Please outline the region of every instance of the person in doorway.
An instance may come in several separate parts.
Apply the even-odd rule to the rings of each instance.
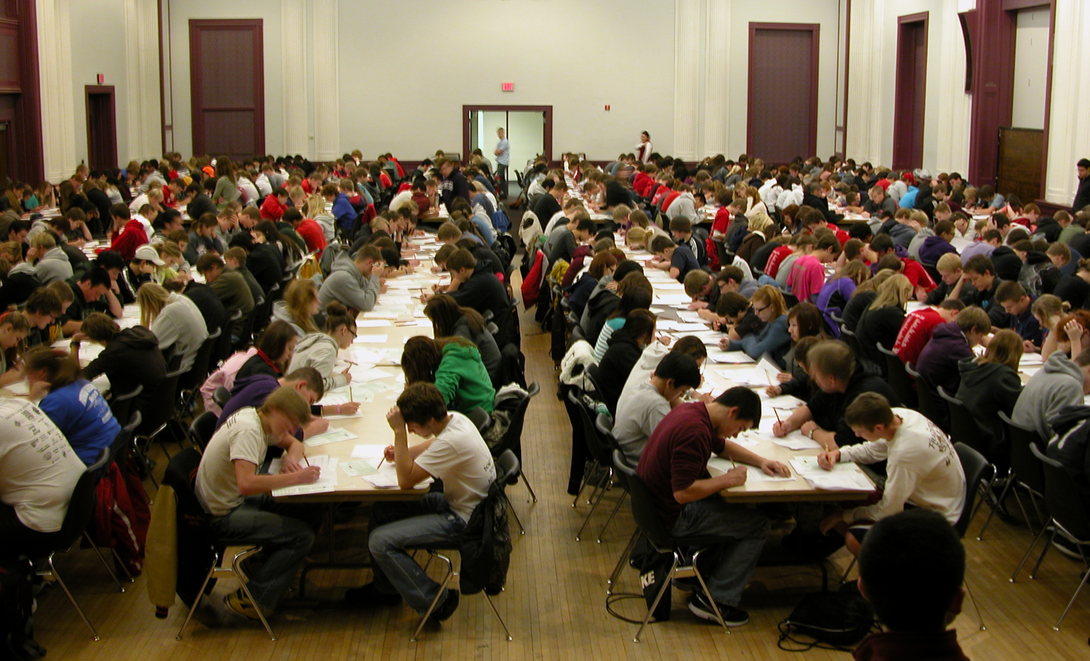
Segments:
[[[510,162],[510,144],[506,136],[504,128],[501,127],[497,129],[498,142],[494,151],[497,163],[496,176],[500,183],[501,200],[508,198],[508,177],[507,173]]]

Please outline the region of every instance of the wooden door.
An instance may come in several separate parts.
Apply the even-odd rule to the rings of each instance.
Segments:
[[[747,153],[771,163],[788,163],[797,156],[807,158],[816,154],[819,26],[815,24],[786,24],[750,23],[747,140]]]
[[[262,20],[190,20],[191,93],[193,128],[193,153],[198,155],[225,156],[238,159],[264,154],[264,116],[263,53]]]
[[[118,167],[116,128],[115,91],[113,86],[85,86],[85,93],[87,118],[88,162],[89,167],[94,170],[102,170]]]
[[[998,168],[996,190],[1004,195],[1015,193],[1023,204],[1034,202],[1042,197],[1041,166],[1043,155],[1044,131],[1037,129],[1007,128],[1000,128]]]
[[[927,39],[928,20],[927,13],[898,17],[898,33],[894,125],[894,139],[892,165],[893,169],[911,169],[923,167],[924,120],[926,89]]]

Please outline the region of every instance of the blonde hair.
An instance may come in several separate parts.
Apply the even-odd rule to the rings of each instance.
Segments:
[[[318,300],[318,289],[316,283],[309,279],[296,279],[289,284],[283,296],[287,309],[293,321],[303,329],[304,333],[315,333],[319,331],[308,309],[311,302]]]
[[[54,248],[57,244],[52,233],[44,231],[30,237],[29,242],[30,247],[41,249],[43,248],[48,249]]]
[[[984,355],[979,362],[984,363],[994,363],[1008,365],[1014,372],[1018,370],[1020,360],[1023,353],[1023,340],[1017,333],[1009,329],[1004,329],[996,332],[988,345]]]
[[[852,280],[857,286],[871,277],[871,273],[869,268],[862,260],[854,259],[844,265],[840,270],[835,277],[846,277]]]
[[[781,292],[778,288],[771,285],[762,285],[753,294],[750,299],[751,303],[763,303],[773,308],[773,319],[778,318],[787,312],[787,307],[786,302]]]
[[[764,232],[767,228],[773,224],[772,220],[765,212],[758,210],[748,215],[748,229],[751,231],[757,231]]]
[[[895,306],[904,309],[913,292],[912,284],[904,274],[897,273],[891,276],[877,288],[878,295],[867,309],[876,310],[884,307]]]
[[[265,400],[258,410],[260,414],[266,415],[272,412],[278,412],[286,416],[300,427],[309,423],[312,419],[309,405],[299,392],[289,386],[282,386],[273,391]]]
[[[1069,303],[1063,301],[1057,296],[1050,294],[1043,294],[1032,304],[1031,311],[1034,316],[1039,320],[1043,320],[1046,324],[1054,316],[1061,316],[1069,313],[1071,308]]]
[[[309,218],[315,218],[319,215],[326,213],[327,205],[325,198],[320,193],[313,193],[307,200],[305,210],[305,216]]]
[[[140,311],[141,325],[148,327],[152,324],[169,302],[170,292],[160,285],[150,282],[142,285],[138,290],[136,296]]]

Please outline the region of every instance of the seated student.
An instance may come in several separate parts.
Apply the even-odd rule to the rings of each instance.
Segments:
[[[57,243],[52,232],[42,232],[30,238],[29,242],[30,246],[26,256],[26,261],[34,263],[34,273],[42,285],[47,285],[56,281],[64,281],[72,277],[73,273],[72,265],[64,251]]]
[[[827,280],[819,292],[815,303],[822,314],[825,321],[835,337],[840,338],[840,324],[835,321],[832,316],[842,318],[843,310],[859,285],[872,277],[870,270],[861,259],[852,259],[841,266],[839,270]]]
[[[30,332],[31,328],[29,320],[24,313],[16,311],[8,311],[0,315],[0,387],[5,387],[21,381],[25,378],[25,367],[18,355],[19,349]]]
[[[66,282],[58,282],[38,289],[28,299],[23,311],[27,318],[30,327],[30,331],[25,340],[27,347],[34,347],[43,344],[49,346],[63,337],[61,330],[62,323],[58,320],[72,302],[73,298],[71,290]]]
[[[255,303],[264,298],[264,291],[260,284],[249,270],[247,266],[247,254],[246,250],[240,247],[231,247],[223,256],[225,269],[231,269],[242,275],[246,282]]]
[[[327,244],[325,234],[321,226],[313,218],[305,218],[300,209],[291,208],[285,211],[282,217],[283,221],[289,223],[299,237],[303,238],[307,252],[316,254],[319,259]]]
[[[493,412],[495,401],[495,390],[476,346],[462,337],[454,336],[439,341],[423,336],[414,336],[406,342],[401,359],[406,385],[421,382],[434,384],[443,396],[444,402],[453,410],[466,414],[478,407],[488,413]]]
[[[1016,424],[1036,430],[1042,441],[1052,438],[1052,422],[1063,407],[1081,405],[1086,394],[1090,394],[1090,349],[1085,349],[1072,360],[1062,351],[1055,351],[1049,355],[1040,371],[1033,375],[1023,389],[1013,409],[1012,421]]]
[[[62,526],[75,485],[86,468],[61,432],[43,411],[34,404],[21,398],[0,398],[0,435],[4,440],[4,449],[0,457],[0,516],[0,533],[4,540],[0,559],[13,560],[23,555],[33,558],[43,557],[52,551]],[[3,597],[5,603],[9,598],[6,593]]]
[[[972,414],[984,441],[977,446],[990,448],[987,458],[998,467],[1006,468],[1009,457],[1009,448],[1002,423],[995,412],[1001,411],[1010,417],[1022,389],[1022,384],[1017,370],[1023,351],[1022,340],[1012,331],[1004,329],[997,332],[989,342],[984,356],[959,361],[960,383],[956,396]]]
[[[226,249],[222,242],[215,235],[219,225],[215,213],[206,213],[193,221],[189,235],[189,242],[185,254],[186,260],[191,264],[195,264],[200,255],[210,252],[222,255]]]
[[[327,391],[348,385],[351,381],[351,375],[347,367],[341,372],[334,373],[334,368],[337,362],[339,351],[350,347],[357,336],[356,320],[342,303],[333,302],[327,306],[324,317],[324,332],[309,333],[301,337],[296,347],[288,368],[288,372],[293,372],[302,367],[314,367],[323,378],[323,387]]]
[[[714,310],[721,291],[712,275],[703,270],[692,270],[686,276],[683,284],[686,295],[693,299],[689,306],[690,310]]]
[[[761,284],[751,276],[747,277],[745,270],[734,264],[723,267],[715,276],[715,281],[721,295],[727,292],[735,292],[746,298],[751,298]]]
[[[854,329],[864,355],[856,357],[866,359],[872,367],[878,367],[881,373],[885,374],[885,360],[875,344],[880,344],[887,349],[892,349],[905,317],[905,308],[913,293],[912,285],[905,276],[898,273],[889,278],[878,287],[878,295],[862,313]]]
[[[736,258],[743,260],[748,263],[754,260],[756,254],[766,243],[776,231],[775,223],[765,212],[755,211],[748,215],[747,233],[739,245],[735,254]]]
[[[1035,347],[1040,347],[1043,342],[1043,331],[1031,308],[1034,301],[1026,292],[1022,285],[1016,282],[1003,282],[997,289],[995,295],[995,302],[999,304],[1007,314],[1009,321],[1009,328],[1014,331],[1026,342]]]
[[[325,184],[321,189],[321,194],[334,217],[338,232],[344,236],[350,237],[354,229],[358,216],[346,194],[333,184]],[[351,184],[351,180],[346,182]]]
[[[317,525],[322,518],[313,505],[274,503],[271,496],[273,490],[285,486],[314,483],[320,476],[319,467],[303,465],[304,446],[292,434],[311,421],[310,409],[303,397],[292,388],[280,388],[268,396],[260,408],[243,408],[230,417],[212,437],[202,455],[196,478],[196,495],[205,511],[210,515],[210,524],[219,542],[227,544],[261,544],[264,561],[250,576],[247,586],[256,603],[252,603],[241,589],[225,596],[224,605],[231,612],[250,620],[259,619],[257,608],[266,614],[274,610],[280,599],[293,582],[313,544]],[[258,468],[264,463],[268,447],[274,445],[284,450],[281,471],[277,475],[258,474]]]
[[[499,387],[501,356],[496,340],[486,327],[483,317],[475,310],[461,306],[449,295],[441,294],[430,298],[424,308],[424,314],[432,322],[433,338],[440,339],[457,336],[465,339],[474,344],[480,353],[482,361],[491,378],[494,387]]]
[[[319,291],[319,305],[324,306],[333,301],[339,302],[352,309],[362,312],[373,310],[378,296],[386,288],[381,282],[382,258],[380,250],[373,246],[364,246],[352,256],[344,252],[338,255],[334,261],[329,274],[323,282]]]
[[[804,368],[799,367],[794,356],[795,348],[801,340],[807,337],[816,337],[820,340],[830,339],[825,331],[821,313],[813,304],[803,302],[788,310],[788,333],[791,339],[791,347],[784,357],[784,370],[777,375],[777,379],[781,384],[796,379],[807,379],[807,373]]]
[[[98,252],[110,250],[119,254],[126,263],[134,258],[136,248],[149,242],[143,225],[138,219],[132,218],[129,208],[123,204],[116,204],[111,207],[110,211],[112,222],[111,245],[105,249],[99,249]]]
[[[707,264],[708,258],[702,241],[693,234],[692,227],[692,223],[689,218],[681,217],[675,217],[670,220],[670,233],[675,242],[679,245],[683,243],[687,245],[695,258],[699,268]]]
[[[925,238],[919,251],[920,261],[926,264],[936,264],[941,257],[946,254],[958,255],[957,250],[951,243],[955,234],[953,223],[948,220],[935,222],[934,235]]]
[[[936,512],[918,508],[889,516],[876,523],[867,534],[859,552],[859,591],[870,602],[883,626],[881,633],[872,633],[853,650],[853,657],[859,661],[916,661],[923,658],[962,661],[967,659],[958,644],[956,630],[947,628],[961,610],[964,594],[965,551],[956,531]]]
[[[593,350],[593,357],[596,362],[601,361],[609,347],[609,342],[613,335],[625,325],[628,314],[637,309],[650,309],[653,296],[650,283],[641,277],[626,280],[623,290],[619,287],[620,303],[606,319],[599,334]]]
[[[179,369],[187,371],[191,368],[201,346],[209,335],[204,318],[196,304],[189,298],[180,294],[169,292],[159,285],[152,283],[144,283],[137,293],[137,299],[141,312],[141,324],[149,329],[158,339],[160,348],[165,354],[169,353],[183,356]]]
[[[829,234],[821,237],[811,252],[799,256],[792,265],[786,282],[787,286],[800,302],[805,301],[815,302],[825,282],[825,265],[833,261],[840,252],[840,243],[834,235]]]
[[[784,358],[790,348],[791,338],[788,329],[787,306],[782,294],[777,288],[771,285],[762,285],[753,295],[750,300],[754,314],[762,324],[759,328],[749,329],[738,327],[732,328],[720,343],[720,347],[729,351],[743,351],[751,357],[758,359],[767,353],[781,368],[785,365]]]
[[[676,244],[673,239],[662,237],[657,237],[651,241],[650,252],[655,253],[655,259],[647,264],[651,266],[668,272],[671,278],[683,283],[686,275],[692,270],[696,270],[700,268],[695,257],[687,244]]]
[[[645,347],[654,340],[656,316],[645,309],[637,309],[628,313],[623,327],[614,333],[609,340],[607,349],[594,374],[599,390],[600,399],[605,404],[611,415],[615,413],[618,400],[630,373],[639,360]]]
[[[638,362],[633,367],[624,385],[623,392],[647,381],[666,353],[674,352],[682,353],[691,357],[701,370],[707,358],[707,348],[700,339],[694,336],[681,337],[669,347],[661,342],[652,342],[645,347]]]
[[[936,326],[953,321],[958,313],[966,307],[960,300],[948,299],[933,307],[929,306],[911,312],[906,315],[898,333],[892,349],[898,356],[902,363],[917,365],[920,353],[932,337],[933,332]]]
[[[491,321],[497,325],[496,343],[501,349],[508,344],[520,342],[515,320],[511,311],[511,301],[504,286],[482,261],[478,261],[472,254],[461,248],[451,254],[446,263],[451,275],[451,283],[444,292],[449,295],[461,306],[474,309],[487,319],[491,312]]]
[[[109,447],[120,431],[121,426],[114,417],[106,401],[95,387],[87,380],[80,378],[80,367],[78,361],[65,353],[56,351],[48,347],[37,347],[26,354],[24,364],[31,399],[38,402],[38,406],[48,415],[66,437],[81,460],[87,465],[93,464],[102,450]]]
[[[965,503],[965,476],[956,452],[948,436],[922,414],[906,408],[891,408],[890,403],[879,393],[863,393],[847,406],[845,418],[852,431],[867,442],[821,453],[817,460],[822,469],[831,470],[839,462],[855,462],[870,464],[886,461],[886,479],[881,498],[877,503],[833,512],[821,524],[822,532],[837,531],[845,535],[847,550],[858,555],[861,542],[870,526],[886,517],[902,512],[907,504],[936,512],[952,525],[958,521]]]
[[[260,218],[275,222],[280,220],[287,209],[288,193],[284,188],[276,188],[271,194],[266,196],[260,207]]]
[[[812,385],[808,363],[808,354],[810,349],[820,342],[829,339],[822,335],[808,335],[800,338],[792,347],[790,372],[781,372],[778,376],[779,383],[770,386],[764,391],[768,397],[775,397],[781,395],[790,395],[805,401],[809,400],[815,387]]]
[[[463,415],[448,409],[440,392],[430,383],[409,384],[388,414],[387,421],[394,433],[394,443],[385,450],[385,460],[395,465],[400,489],[411,489],[429,476],[443,483],[443,491],[433,491],[416,502],[377,502],[372,510],[368,539],[374,577],[371,583],[345,592],[346,602],[360,607],[397,606],[403,599],[420,614],[425,613],[442,586],[431,580],[404,547],[423,538],[442,544],[459,539],[475,508],[486,496],[490,486],[496,478],[495,467],[487,446],[473,423]],[[442,622],[452,615],[459,602],[458,589],[448,589],[431,617]],[[427,440],[409,447],[408,440],[409,431]]]
[[[776,249],[770,256],[763,275],[759,280],[762,284],[774,284],[782,291],[788,291],[787,282],[794,264],[800,257],[813,251],[816,246],[817,240],[812,234],[799,234],[788,239],[784,247],[787,251]]]
[[[957,299],[964,303],[969,300],[974,292],[971,282],[962,282],[963,268],[961,258],[955,253],[948,253],[941,256],[937,261],[936,268],[940,275],[940,280],[937,286],[928,293],[924,301],[928,305],[936,305],[945,300]],[[952,295],[954,288],[961,284],[961,288],[957,295]]]
[[[103,350],[83,369],[82,378],[91,381],[104,373],[110,382],[110,395],[116,396],[132,392],[138,386],[142,386],[142,392],[134,401],[133,410],[147,410],[154,405],[156,391],[167,373],[167,363],[159,347],[159,342],[155,335],[145,327],[138,325],[122,330],[115,321],[101,313],[91,313],[84,322],[79,332],[71,338],[70,350],[74,359],[78,360],[81,343],[85,340],[104,346]]]
[[[238,372],[245,362],[256,354],[257,348],[252,346],[246,350],[234,353],[224,361],[220,367],[210,374],[200,388],[200,392],[204,405],[204,409],[212,412],[220,417],[222,410],[213,398],[215,393],[221,386],[229,392],[233,387]]]
[[[643,448],[658,424],[690,389],[699,387],[701,382],[700,368],[691,356],[681,352],[671,352],[663,356],[648,381],[625,386],[618,401],[612,432],[629,464],[633,466],[637,465]]]
[[[738,608],[742,593],[756,565],[770,528],[766,516],[759,510],[725,501],[720,495],[721,490],[745,483],[747,466],[739,466],[715,478],[709,475],[706,464],[713,454],[755,467],[770,475],[790,475],[789,469],[780,463],[766,459],[729,440],[741,432],[757,426],[761,416],[760,397],[749,389],[736,387],[724,392],[711,403],[697,402],[677,406],[659,422],[642,452],[636,471],[652,493],[662,522],[674,537],[697,537],[718,539],[715,567],[704,574],[708,588],[727,626],[740,626],[748,622],[748,613]],[[715,613],[702,591],[696,590],[690,599],[689,610],[702,619],[715,620]]]
[[[957,313],[952,322],[942,323],[934,327],[931,338],[920,352],[915,368],[935,393],[940,386],[951,396],[958,391],[960,383],[958,367],[959,361],[974,358],[973,347],[982,344],[991,329],[990,322],[981,309],[975,306],[970,306]]]
[[[597,232],[597,225],[583,209],[575,213],[571,222],[566,225],[557,228],[547,242],[546,248],[550,265],[561,261],[571,262],[578,244],[590,242]]]
[[[321,376],[315,368],[303,367],[277,379],[265,374],[259,374],[236,381],[232,389],[231,398],[226,402],[217,422],[217,430],[238,410],[249,407],[255,408],[260,407],[271,393],[282,387],[287,387],[299,393],[309,405],[313,416],[320,416],[327,409],[330,414],[354,414],[360,406],[356,403],[323,407],[314,404],[324,395]],[[328,430],[329,421],[319,417],[314,417],[310,422],[302,426],[296,437],[304,440],[315,434],[322,433]]]
[[[1074,256],[1070,247],[1065,244],[1058,242],[1053,242],[1044,252],[1059,274],[1059,278],[1066,276],[1072,276],[1076,274],[1078,266],[1077,262],[1081,256]]]
[[[286,371],[293,357],[295,348],[300,337],[291,326],[282,320],[273,320],[263,332],[255,344],[257,350],[239,369],[235,377],[236,381],[261,373],[278,378]]]
[[[289,284],[283,295],[282,299],[273,303],[272,318],[282,320],[290,324],[301,337],[310,333],[317,333],[320,320],[320,304],[318,286],[313,280],[305,279],[296,279]]]
[[[995,294],[1003,281],[995,275],[995,268],[991,259],[984,256],[976,256],[965,263],[963,276],[959,284],[963,286],[965,282],[970,282],[976,291],[967,303],[983,308],[989,315],[993,327],[1001,328],[1009,327],[1008,315],[1001,305],[995,300]],[[960,296],[960,287],[956,286],[949,295],[955,297]]]
[[[251,290],[244,277],[233,269],[228,268],[219,256],[212,254],[205,254],[199,258],[195,267],[204,278],[206,283],[220,300],[229,318],[240,311],[242,316],[233,329],[224,329],[237,337],[243,321],[252,313],[255,305]]]
[[[578,280],[571,286],[568,301],[571,309],[577,318],[581,315],[595,287],[606,277],[611,278],[606,284],[612,280],[612,276],[618,264],[618,259],[611,251],[605,251],[594,255],[589,266],[580,276]]]
[[[83,320],[94,311],[90,305],[103,297],[111,285],[111,280],[106,270],[96,265],[89,268],[81,275],[73,277],[68,283],[73,295],[73,301],[61,318],[63,323],[62,328],[64,335],[71,336],[80,330]]]
[[[283,278],[283,269],[281,265],[282,256],[276,248],[266,243],[259,243],[255,242],[250,232],[243,232],[232,237],[229,244],[230,248],[241,248],[247,252],[245,263],[249,271],[262,288],[263,296],[267,298],[281,282]]]
[[[827,340],[818,343],[808,351],[807,360],[811,381],[817,388],[807,404],[798,408],[787,418],[775,424],[773,428],[774,436],[783,437],[795,430],[816,441],[828,451],[844,446],[862,442],[845,420],[845,408],[863,392],[876,392],[886,397],[887,401],[898,402],[896,395],[886,381],[875,375],[868,373],[856,360],[851,350],[845,343],[835,340]]]

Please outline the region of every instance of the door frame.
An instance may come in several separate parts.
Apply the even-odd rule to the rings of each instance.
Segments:
[[[926,102],[927,66],[929,54],[929,12],[924,12],[897,17],[897,35],[896,50],[894,124],[893,129],[893,146],[891,164],[896,169],[903,169],[905,155],[914,151],[914,146],[919,146],[922,162],[926,118],[920,128],[920,135],[914,136],[904,130],[907,125],[906,115],[910,110],[906,95],[911,92],[906,85],[900,84],[904,56],[903,41],[906,25],[922,23],[924,42],[924,59],[923,66],[924,76],[923,111],[926,115]],[[910,165],[914,168],[922,167],[922,163]]]
[[[809,114],[810,128],[806,154],[813,155],[817,153],[817,130],[820,39],[820,24],[784,23],[771,23],[749,22],[749,31],[747,74],[748,78],[747,89],[747,153],[754,154],[752,139],[756,122],[753,100],[753,91],[757,84],[753,69],[755,61],[754,52],[754,42],[757,30],[776,30],[807,31],[811,32],[811,61],[809,98],[810,102]]]
[[[90,111],[90,95],[107,95],[109,100],[109,111],[112,118],[111,129],[107,137],[109,141],[109,151],[113,154],[110,163],[117,163],[117,127],[116,104],[115,85],[85,85],[85,109],[87,128],[88,165],[92,165],[90,161],[92,151],[92,125]],[[116,167],[115,164],[108,167]]]
[[[470,112],[543,112],[545,121],[543,143],[545,158],[552,164],[553,110],[553,106],[535,105],[463,105],[461,118],[462,134],[462,154],[463,162],[468,162],[472,147],[470,139],[469,116]]]
[[[265,148],[265,99],[263,43],[263,19],[189,19],[191,115],[192,119],[192,150],[194,155],[209,155],[204,140],[203,96],[203,76],[201,72],[200,35],[203,30],[236,30],[240,28],[250,28],[254,37],[254,63],[253,83],[255,91],[254,120],[255,142],[255,153],[249,156],[263,155]],[[222,111],[241,110],[250,110],[250,107],[223,107],[213,109]]]

